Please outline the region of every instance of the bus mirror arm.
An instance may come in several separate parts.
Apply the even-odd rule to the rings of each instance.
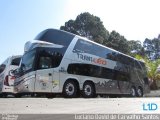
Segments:
[[[14,76],[14,70],[10,70],[9,72],[9,76]]]
[[[19,72],[17,70],[19,69],[14,69],[16,70],[10,70],[9,72],[9,76],[16,76],[14,77],[18,76]]]

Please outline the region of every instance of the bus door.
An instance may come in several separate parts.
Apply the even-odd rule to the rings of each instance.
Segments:
[[[40,56],[38,62],[37,66],[38,70],[36,72],[36,77],[35,88],[35,92],[52,92],[52,87],[54,70],[52,67],[52,58],[47,56]]]

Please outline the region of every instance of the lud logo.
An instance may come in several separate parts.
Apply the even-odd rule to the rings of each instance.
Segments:
[[[146,103],[148,104],[143,103],[143,110],[146,111],[154,111],[158,109],[158,105],[154,103]]]

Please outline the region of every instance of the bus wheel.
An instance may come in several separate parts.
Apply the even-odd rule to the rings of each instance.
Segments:
[[[136,91],[135,87],[131,87],[130,94],[131,97],[136,97]]]
[[[139,97],[143,97],[143,89],[140,87],[138,87],[137,92],[137,96]]]
[[[87,98],[91,98],[95,97],[95,89],[94,84],[91,83],[91,82],[88,82],[84,83],[84,84],[82,93],[83,97]]]
[[[71,98],[77,97],[77,94],[78,88],[74,81],[69,81],[65,82],[63,89],[63,93],[64,97]]]

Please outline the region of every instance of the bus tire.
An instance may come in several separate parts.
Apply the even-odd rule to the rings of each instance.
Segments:
[[[77,94],[78,88],[76,84],[73,80],[68,80],[70,81],[66,81],[63,88],[63,93],[64,97],[69,98],[73,98],[77,97]]]
[[[143,89],[140,87],[138,87],[137,92],[137,96],[139,97],[143,97]]]
[[[131,87],[130,92],[130,96],[132,97],[136,97],[136,88],[135,87]]]
[[[84,98],[94,98],[96,96],[95,92],[95,88],[93,83],[89,82],[85,82],[87,83],[84,83],[83,87],[82,94]]]

